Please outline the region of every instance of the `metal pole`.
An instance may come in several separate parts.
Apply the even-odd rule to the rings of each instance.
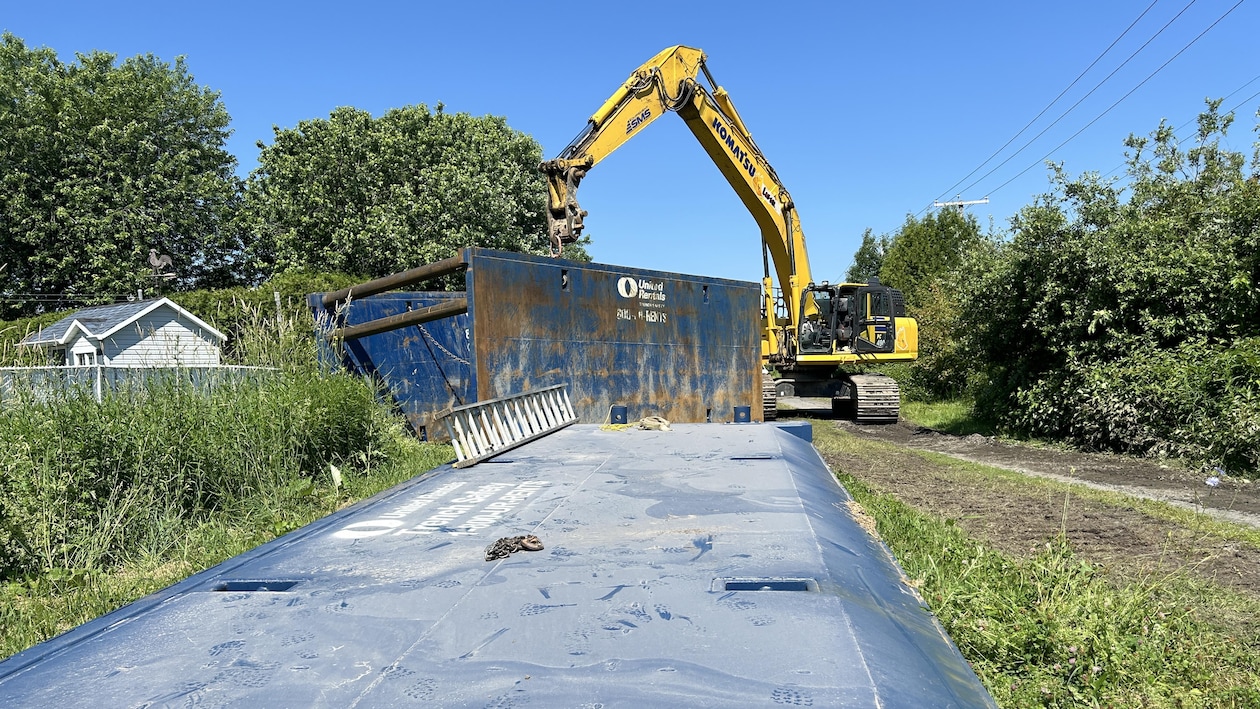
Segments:
[[[348,287],[338,291],[325,294],[321,300],[325,308],[333,307],[337,303],[353,296],[360,298],[396,289],[465,269],[467,264],[460,255],[412,269]]]
[[[352,339],[364,337],[452,316],[468,312],[468,298],[461,298],[445,303],[427,307],[392,316],[371,321],[357,325],[332,330],[331,337],[335,339]]]

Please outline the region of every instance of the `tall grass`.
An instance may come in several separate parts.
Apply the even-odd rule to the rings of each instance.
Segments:
[[[267,375],[217,381],[213,386],[195,385],[178,377],[154,378],[146,384],[105,393],[99,403],[90,391],[23,397],[23,402],[0,407],[0,658],[337,509],[351,500],[374,493],[443,462],[451,457],[448,446],[422,445],[410,439],[368,382],[321,368],[313,335],[315,326],[300,300],[278,310],[270,303],[235,297],[213,309],[235,332],[228,362],[274,368]],[[10,348],[5,356],[27,356]]]
[[[0,410],[0,466],[6,492],[0,499],[0,579],[54,569],[99,568],[160,540],[171,519],[193,519],[300,479],[327,473],[329,464],[345,464],[357,453],[389,446],[388,422],[379,412],[371,390],[346,376],[279,373],[261,381],[221,382],[206,392],[170,379],[145,391],[107,394],[99,404],[87,393]]]

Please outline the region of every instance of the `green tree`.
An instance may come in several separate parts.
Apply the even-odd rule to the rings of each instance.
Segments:
[[[904,291],[909,306],[914,307],[925,299],[937,281],[958,270],[963,263],[966,254],[984,242],[976,217],[951,209],[940,212],[930,212],[920,220],[910,214],[892,238],[885,252],[879,273],[882,282]]]
[[[3,270],[8,314],[20,314],[33,306],[14,304],[13,294],[68,295],[90,300],[156,285],[148,259],[150,248],[171,256],[176,288],[224,285],[237,279],[242,245],[229,225],[239,194],[233,171],[237,161],[224,149],[230,119],[217,93],[196,84],[181,57],[171,65],[147,54],[119,62],[109,53],[78,54],[74,63],[65,64],[48,48],[30,49],[18,38],[6,32],[0,39],[0,266]]]
[[[863,233],[861,245],[855,253],[853,262],[846,273],[845,280],[852,283],[866,283],[872,278],[879,276],[883,261],[890,244],[890,238],[885,235],[875,236],[869,226]]]
[[[910,215],[891,237],[883,237],[883,256],[878,273],[881,281],[902,291],[906,299],[907,313],[919,322],[919,358],[901,378],[905,396],[911,399],[928,400],[957,397],[969,388],[973,364],[962,349],[960,310],[962,306],[962,290],[978,270],[984,269],[995,245],[990,236],[982,235],[975,217],[953,210],[929,213],[921,220]]]
[[[1260,236],[1260,189],[1254,169],[1247,175],[1245,156],[1220,146],[1234,116],[1219,114],[1219,101],[1212,101],[1200,118],[1194,147],[1186,149],[1165,123],[1147,137],[1129,137],[1127,184],[1122,188],[1091,173],[1072,179],[1059,165],[1052,166],[1052,191],[1023,209],[1012,222],[1013,237],[991,271],[970,291],[965,308],[973,356],[987,364],[988,384],[981,407],[1007,425],[1033,434],[1069,438],[1090,447],[1180,453],[1254,468],[1260,460]]]
[[[422,105],[391,110],[379,118],[350,107],[337,108],[327,119],[306,120],[293,129],[275,129],[274,143],[261,147],[260,164],[246,182],[245,215],[257,240],[256,256],[265,272],[300,270],[336,271],[377,277],[450,256],[462,246],[483,246],[530,253],[548,253],[544,214],[545,183],[537,168],[542,150],[534,139],[510,128],[502,117],[444,113],[441,103],[434,112]],[[585,256],[579,246],[571,255]]]

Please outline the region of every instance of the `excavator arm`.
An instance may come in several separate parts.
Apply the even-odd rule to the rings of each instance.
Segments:
[[[873,280],[869,283],[813,283],[805,243],[794,202],[753,139],[726,92],[711,78],[702,50],[678,45],[664,50],[639,67],[589,119],[584,129],[556,158],[541,165],[548,183],[548,227],[554,254],[580,237],[586,212],[579,205],[576,192],[587,173],[611,153],[665,113],[674,112],[681,117],[757,222],[763,241],[763,296],[762,359],[780,373],[762,392],[766,419],[774,417],[776,392],[780,395],[829,396],[836,411],[852,413],[858,421],[896,421],[899,413],[899,391],[893,379],[882,375],[840,371],[842,365],[914,360],[917,356],[917,322],[906,316],[902,294]],[[775,299],[775,281],[781,289],[783,311]]]
[[[651,123],[669,111],[678,113],[758,223],[766,253],[764,282],[767,341],[762,346],[771,353],[779,350],[776,323],[771,261],[789,313],[797,313],[803,289],[811,280],[805,243],[793,201],[747,129],[726,92],[716,84],[705,65],[705,54],[700,50],[679,45],[664,50],[635,70],[624,84],[592,115],[583,131],[555,159],[541,164],[548,181],[548,228],[554,252],[579,239],[585,215],[577,200],[577,188],[589,170]],[[812,300],[806,300],[806,312],[813,312]],[[702,73],[711,88],[697,81]]]

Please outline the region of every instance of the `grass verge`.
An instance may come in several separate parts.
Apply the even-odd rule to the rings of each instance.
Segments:
[[[373,495],[450,460],[453,456],[450,446],[401,440],[392,460],[384,462],[365,461],[357,470],[344,470],[340,488],[328,476],[296,485],[291,482],[264,487],[254,496],[208,514],[190,525],[168,520],[174,531],[161,546],[137,550],[108,568],[53,568],[0,584],[0,658],[7,657],[54,636],[316,520],[340,508]]]
[[[968,435],[976,433],[988,436],[996,435],[995,429],[990,425],[975,419],[972,401],[961,399],[931,402],[903,401],[901,407],[901,416],[907,420],[921,426],[956,435]]]
[[[1037,553],[1018,558],[998,552],[949,521],[917,511],[891,495],[875,491],[839,468],[836,475],[876,523],[877,530],[1000,706],[1260,707],[1260,635],[1254,622],[1230,623],[1222,619],[1254,619],[1260,611],[1258,600],[1179,574],[1119,579],[1075,554],[1064,538],[1049,540]],[[877,444],[850,436],[822,421],[815,423],[815,445],[833,460],[854,456],[881,455]],[[958,469],[962,475],[1005,474],[1001,471],[973,466]],[[1020,484],[1047,484],[1020,476]]]

